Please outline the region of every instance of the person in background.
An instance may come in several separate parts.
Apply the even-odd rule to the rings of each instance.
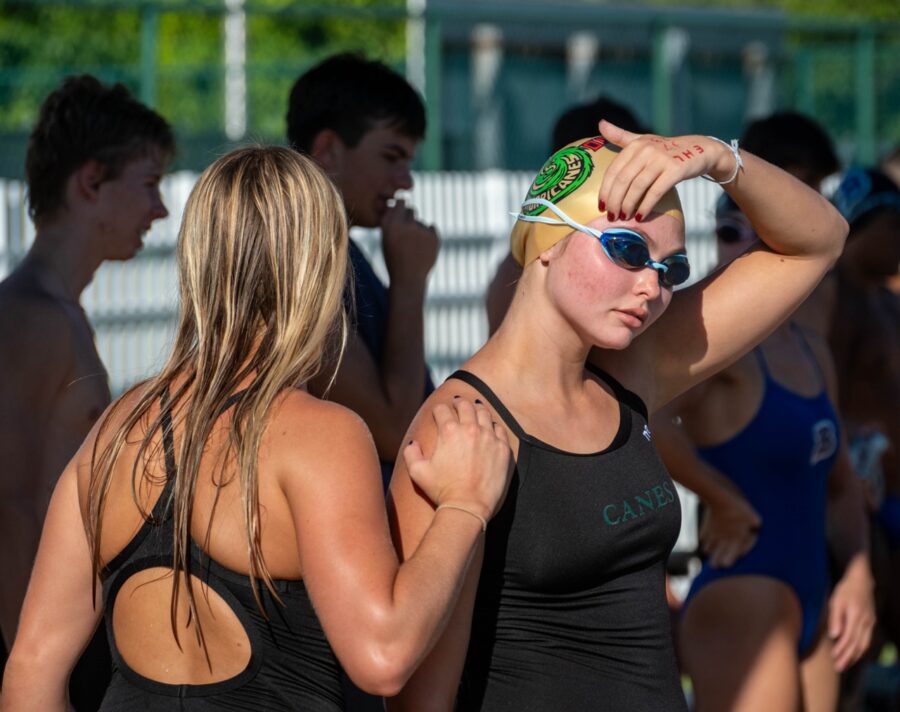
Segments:
[[[51,493],[61,473],[111,399],[108,380],[94,342],[94,335],[79,299],[103,261],[129,260],[141,249],[144,235],[155,221],[168,216],[158,186],[176,147],[171,130],[164,118],[136,100],[122,84],[106,85],[86,74],[67,78],[43,103],[28,144],[25,168],[29,211],[35,225],[35,240],[25,258],[0,285],[0,406],[0,542],[0,625],[6,645],[12,644]],[[96,709],[111,670],[102,630],[71,677],[71,698],[77,711]]]
[[[358,246],[351,240],[350,249],[353,283],[353,327],[341,366],[327,397],[358,412],[372,432],[382,465],[385,488],[406,430],[422,402],[433,389],[424,354],[424,307],[427,277],[437,258],[439,242],[435,228],[421,223],[397,192],[412,189],[411,166],[426,129],[425,111],[420,97],[405,79],[381,63],[355,55],[343,54],[328,58],[299,77],[290,92],[287,116],[287,135],[290,146],[314,159],[334,182],[342,196],[351,226],[378,229],[390,284],[385,288]],[[326,384],[312,384],[321,394]]]
[[[679,398],[652,421],[655,442],[672,477],[698,494],[705,507],[699,541],[707,557],[685,601],[679,639],[682,663],[692,680],[697,712],[720,710],[834,710],[838,701],[839,675],[860,658],[868,647],[874,622],[873,579],[868,559],[865,508],[861,487],[849,462],[839,419],[833,405],[837,394],[833,364],[826,340],[791,317],[752,352]],[[719,261],[728,263],[757,242],[755,231],[734,203],[724,195],[717,212]],[[829,540],[838,565],[837,582],[829,597]]]
[[[873,567],[875,576],[878,623],[872,653],[875,657],[884,642],[891,642],[900,649],[900,407],[900,296],[890,288],[900,262],[900,188],[878,169],[853,168],[846,172],[832,199],[851,227],[847,246],[830,278],[833,298],[823,311],[829,318],[829,339],[836,366],[839,387],[838,406],[847,427],[851,457],[866,486],[871,510]]]

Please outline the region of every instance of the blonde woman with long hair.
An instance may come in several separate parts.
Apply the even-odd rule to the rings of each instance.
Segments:
[[[60,478],[51,505],[3,686],[4,710],[65,710],[67,675],[103,616],[107,626],[116,670],[101,710],[342,709],[339,662],[359,687],[383,696],[397,692],[440,635],[485,527],[504,494],[509,474],[509,449],[503,429],[495,426],[485,406],[458,399],[433,410],[438,442],[427,458],[412,440],[403,450],[406,468],[437,510],[416,555],[399,566],[388,530],[375,447],[362,421],[345,408],[309,396],[304,387],[343,342],[345,327],[342,303],[347,254],[347,225],[341,200],[330,182],[310,160],[282,148],[244,148],[217,160],[199,179],[186,206],[178,244],[182,310],[173,352],[158,375],[132,388],[109,408]]]

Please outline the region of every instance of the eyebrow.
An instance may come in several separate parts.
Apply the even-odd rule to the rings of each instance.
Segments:
[[[394,151],[398,153],[405,158],[411,158],[411,154],[402,146],[399,144],[391,143],[384,146],[385,150]]]

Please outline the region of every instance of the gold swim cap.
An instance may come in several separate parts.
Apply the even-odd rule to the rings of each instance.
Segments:
[[[525,198],[520,216],[536,216],[547,211],[546,206],[526,203],[533,199],[543,199],[553,204],[574,221],[583,225],[606,213],[598,208],[599,190],[606,170],[620,150],[599,136],[573,142],[552,155],[535,178]],[[515,260],[524,267],[546,250],[572,232],[572,227],[565,224],[555,225],[518,219],[511,234],[511,251]],[[652,212],[671,216],[685,223],[680,201],[674,187],[660,199]]]

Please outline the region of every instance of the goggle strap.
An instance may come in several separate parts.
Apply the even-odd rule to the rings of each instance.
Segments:
[[[560,220],[556,220],[542,216],[531,216],[520,213],[510,213],[514,218],[527,222],[533,222],[552,225],[566,225],[570,227],[574,230],[585,232],[595,237],[599,238],[602,233],[594,229],[581,224],[570,218],[564,211],[554,204],[547,200],[539,198],[535,198],[527,200],[522,203],[523,208],[534,205],[540,205],[545,207],[558,216]]]

